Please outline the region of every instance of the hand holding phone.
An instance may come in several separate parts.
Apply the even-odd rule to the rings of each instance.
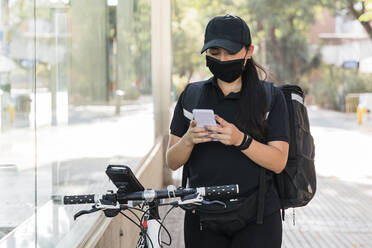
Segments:
[[[196,121],[197,127],[215,126],[216,124],[216,122],[214,116],[214,111],[211,109],[194,109],[193,112],[193,116]]]
[[[194,109],[193,112],[193,117],[195,121],[196,119],[196,126],[199,127],[216,126],[217,124],[214,115],[214,111],[211,109]],[[217,141],[216,139],[212,139],[212,141]],[[209,132],[212,133],[216,133],[214,132]]]

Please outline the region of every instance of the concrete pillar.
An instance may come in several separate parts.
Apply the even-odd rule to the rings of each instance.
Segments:
[[[152,86],[154,98],[155,133],[155,139],[162,136],[164,143],[162,144],[166,147],[169,130],[169,110],[171,102],[171,75],[172,57],[171,34],[171,4],[170,0],[153,0],[151,5],[152,11],[151,32],[151,56]],[[171,184],[171,173],[168,168],[164,168],[164,184]],[[167,149],[163,149],[165,153]]]
[[[171,99],[170,91],[171,89],[171,68],[172,58],[171,53],[172,49],[171,44],[171,23],[170,0],[153,0],[151,5],[152,11],[152,20],[151,25],[152,37],[151,41],[152,51],[152,87],[155,100],[154,104],[155,122],[155,137],[162,137],[168,135],[169,126],[169,110]]]

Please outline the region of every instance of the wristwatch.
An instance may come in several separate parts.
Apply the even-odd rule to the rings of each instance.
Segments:
[[[244,137],[242,142],[238,147],[237,145],[237,149],[242,150],[244,150],[248,148],[252,142],[253,140],[251,136],[245,133],[244,132]]]

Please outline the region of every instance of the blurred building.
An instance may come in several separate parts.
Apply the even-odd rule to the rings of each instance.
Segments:
[[[371,39],[358,21],[344,14],[340,13],[336,16],[324,9],[320,16],[316,19],[316,23],[312,26],[310,39],[315,47],[321,46],[321,52],[323,60],[326,63],[333,64],[339,66],[343,66],[345,62],[350,64],[355,62],[361,72],[372,73],[372,43]]]

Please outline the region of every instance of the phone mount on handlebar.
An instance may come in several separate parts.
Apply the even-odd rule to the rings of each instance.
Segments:
[[[109,165],[106,170],[106,174],[115,185],[122,193],[126,193],[126,194],[139,191],[143,191],[145,189],[142,185],[137,179],[129,167],[124,165]]]
[[[150,247],[155,248],[154,244],[151,240],[153,237],[149,234],[154,234],[154,230],[158,231],[158,247],[164,247],[160,244],[171,245],[171,236],[169,232],[162,223],[173,208],[179,207],[185,210],[199,211],[208,210],[219,210],[227,207],[226,203],[217,199],[227,200],[236,197],[239,193],[239,188],[237,184],[228,185],[191,188],[176,187],[169,185],[166,190],[158,190],[146,189],[141,185],[128,166],[122,165],[109,165],[106,170],[107,175],[117,188],[116,193],[114,190],[110,190],[104,195],[91,194],[63,196],[63,204],[85,204],[94,203],[89,210],[82,210],[74,215],[75,221],[79,216],[99,211],[103,211],[106,217],[114,217],[121,214],[140,228],[140,237],[136,247]],[[158,210],[159,206],[172,206],[161,220]],[[160,240],[161,227],[165,230],[169,236],[169,244]],[[136,217],[139,223],[131,217],[124,213],[126,210]],[[180,197],[170,202],[169,199]],[[207,204],[211,207],[204,208]],[[162,199],[167,199],[167,201],[162,201]],[[138,216],[138,211],[141,217]],[[156,221],[158,224],[154,225]]]
[[[118,187],[117,194],[117,199],[122,199],[124,198],[126,194],[130,193],[129,191],[128,193],[128,188],[127,185],[129,184],[124,182],[119,184],[121,185]],[[121,201],[121,203],[125,204],[128,202],[124,200],[125,201]]]
[[[89,214],[100,210],[104,210],[103,211],[106,217],[113,217],[117,215],[124,207],[124,205],[119,205],[128,203],[124,199],[126,195],[138,191],[143,191],[144,188],[134,175],[129,167],[125,165],[107,165],[106,173],[109,178],[114,184],[118,189],[116,194],[112,191],[109,192],[112,194],[106,194],[103,199],[98,200],[92,207],[90,210],[84,210],[80,211],[74,215],[74,220],[80,216],[85,214]],[[155,211],[153,214],[156,215]]]
[[[133,201],[140,200],[138,205],[143,204],[139,211],[142,211],[144,207],[148,207],[145,213],[149,219],[159,219],[158,206],[169,205],[175,207],[180,207],[186,210],[191,210],[204,205],[214,205],[218,208],[226,208],[225,202],[217,200],[216,197],[233,196],[238,193],[238,185],[231,185],[215,186],[195,188],[185,189],[172,186],[168,186],[166,190],[155,191],[150,189],[146,190],[144,188],[134,175],[128,166],[122,165],[109,165],[106,170],[107,175],[117,188],[117,191],[111,190],[105,194],[98,198],[94,195],[85,195],[65,196],[64,200],[65,204],[78,204],[95,203],[90,210],[83,210],[74,215],[74,220],[82,215],[91,213],[102,210],[106,217],[113,217],[120,213],[122,210],[126,210],[131,208],[135,209],[133,202],[128,205],[128,200]],[[180,199],[173,202],[161,203],[160,199],[180,197]]]

